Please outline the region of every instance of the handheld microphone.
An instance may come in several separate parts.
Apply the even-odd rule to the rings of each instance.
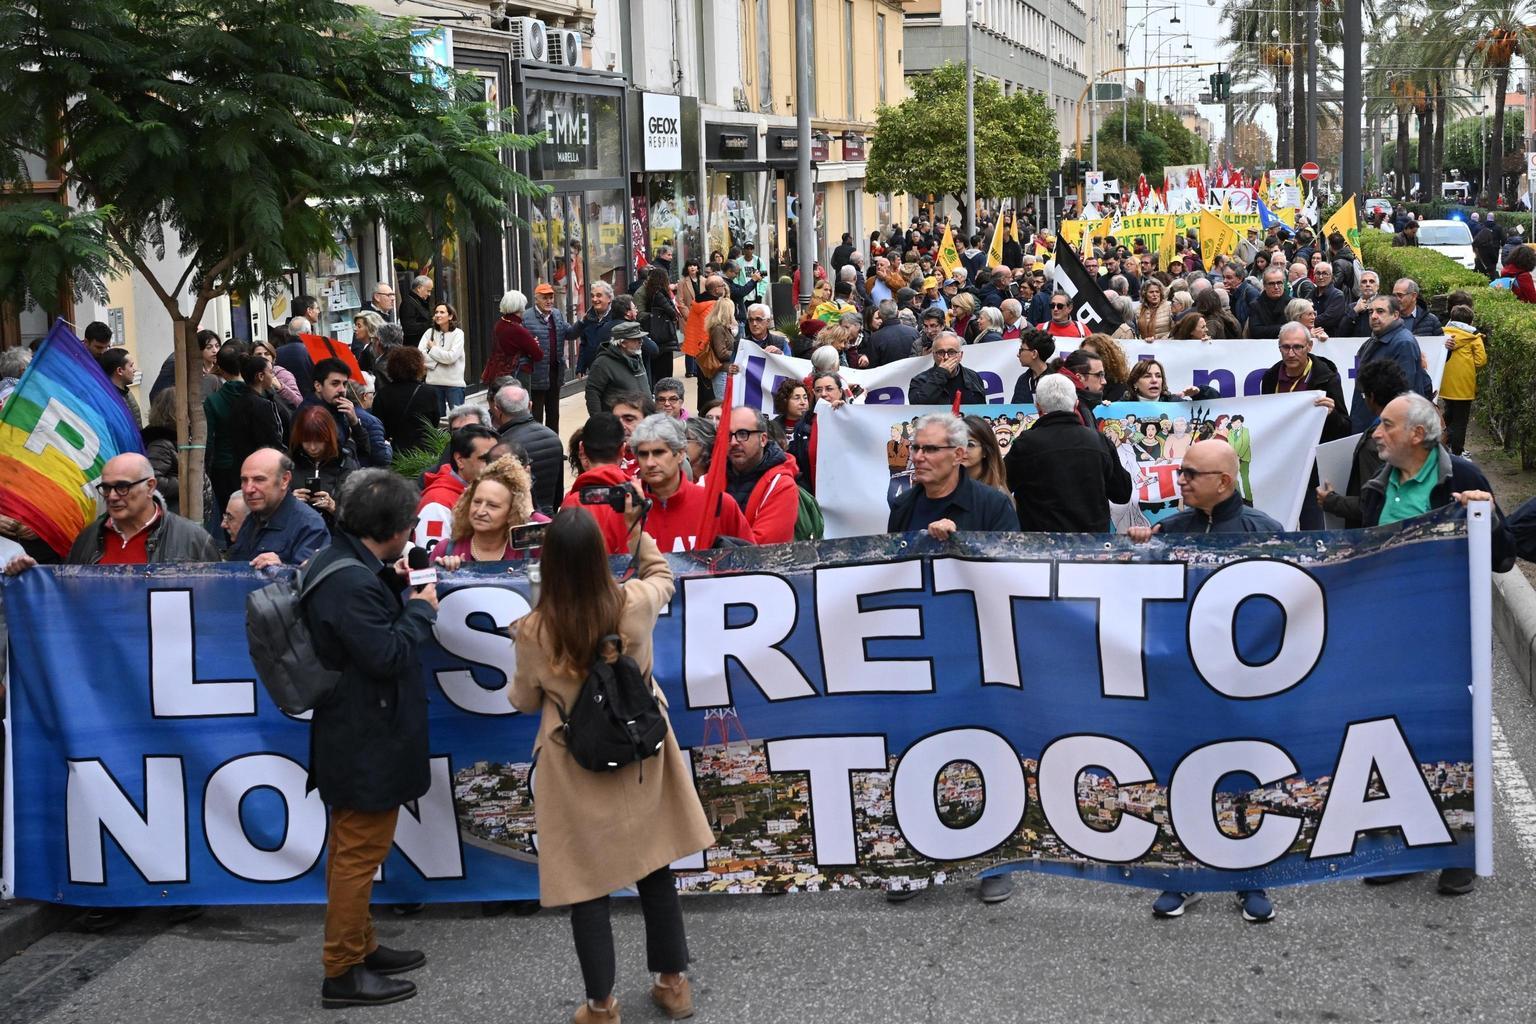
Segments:
[[[430,585],[434,585],[437,581],[437,571],[431,564],[430,554],[427,549],[420,547],[414,547],[407,553],[407,563],[410,570],[409,575],[409,583],[418,592]]]

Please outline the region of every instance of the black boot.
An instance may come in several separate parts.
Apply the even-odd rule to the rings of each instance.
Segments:
[[[322,1007],[327,1008],[343,1008],[357,1006],[383,1005],[403,1001],[415,995],[417,990],[413,982],[391,979],[374,972],[359,963],[339,977],[325,979],[322,986]]]
[[[381,945],[365,957],[363,964],[368,970],[381,975],[394,975],[409,972],[426,964],[426,956],[423,952],[415,950],[396,950]]]

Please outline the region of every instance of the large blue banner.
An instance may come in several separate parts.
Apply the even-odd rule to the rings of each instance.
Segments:
[[[1468,544],[1464,520],[1442,517],[1367,532],[1157,539],[1145,546],[1099,536],[972,535],[941,545],[914,534],[673,556],[680,589],[657,631],[656,669],[718,844],[677,868],[684,890],[744,892],[927,885],[950,874],[1026,868],[1163,889],[1223,890],[1473,864]],[[279,712],[256,681],[244,644],[244,596],[266,579],[243,567],[39,568],[6,583],[11,673],[12,886],[19,897],[86,905],[321,901],[327,810],[305,787],[308,726]],[[442,586],[436,642],[423,656],[431,703],[432,791],[405,812],[376,896],[383,901],[507,899],[536,896],[536,846],[528,774],[534,723],[505,701],[513,648],[497,631],[528,609],[523,575],[503,564],[454,574]]]

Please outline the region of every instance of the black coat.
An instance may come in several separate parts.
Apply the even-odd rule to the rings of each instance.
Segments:
[[[1281,328],[1288,320],[1285,314],[1285,308],[1293,296],[1286,295],[1274,300],[1263,294],[1249,302],[1248,308],[1247,333],[1249,338],[1264,338],[1277,339]]]
[[[364,566],[344,568],[321,583],[305,601],[304,612],[321,664],[343,674],[334,693],[314,711],[311,724],[309,782],[328,806],[370,812],[383,812],[424,795],[430,787],[427,695],[418,651],[430,636],[436,611],[424,601],[409,600],[401,607],[401,582],[391,566],[384,566],[357,538],[339,531],[330,545],[314,556],[311,572],[340,557],[353,557]]]
[[[914,405],[952,405],[957,391],[962,393],[961,405],[978,405],[987,403],[985,384],[974,370],[961,366],[958,373],[952,376],[940,367],[934,366],[913,377],[908,388],[908,403]]]
[[[971,478],[962,468],[957,486],[946,499],[940,518],[947,518],[955,523],[957,531],[990,532],[1012,532],[1017,522],[1012,503],[1006,495]],[[928,524],[912,522],[918,496],[924,492],[919,484],[906,492],[896,501],[888,518],[888,533],[926,530]]]
[[[1194,507],[1187,507],[1159,523],[1158,533],[1175,534],[1229,534],[1233,533],[1254,534],[1281,532],[1284,526],[1264,512],[1245,505],[1240,494],[1235,492],[1208,512]]]
[[[1326,288],[1319,288],[1312,295],[1312,302],[1316,317],[1316,324],[1333,337],[1347,337],[1348,330],[1353,324],[1354,317],[1352,305],[1344,294],[1336,287],[1330,285]]]
[[[870,357],[872,366],[882,366],[901,359],[908,358],[913,354],[913,345],[917,341],[919,333],[917,329],[903,324],[898,321],[884,325],[870,336],[866,350]]]
[[[431,317],[432,307],[429,300],[424,300],[416,296],[413,290],[407,289],[400,298],[399,307],[399,321],[404,337],[404,344],[415,347],[419,345],[421,339],[432,327]]]
[[[1016,436],[1005,459],[1009,487],[1016,501],[1020,530],[1028,532],[1079,532],[1106,533],[1110,532],[1110,502],[1125,503],[1130,500],[1134,483],[1107,439],[1096,430],[1083,425],[1075,411],[1046,413],[1028,430]]]
[[[264,446],[286,451],[291,417],[283,406],[273,398],[248,386],[245,391],[231,400],[225,425],[228,433],[227,443],[238,469],[246,457]]]
[[[427,445],[427,433],[430,426],[438,421],[436,400],[434,390],[422,381],[388,381],[378,387],[371,412],[382,424],[387,436],[397,451],[417,450]]]
[[[565,451],[559,435],[552,429],[533,419],[530,414],[524,413],[500,427],[500,436],[504,441],[518,445],[525,451],[529,459],[532,479],[532,497],[535,508],[551,514],[558,509],[564,495],[563,476],[565,461]]]
[[[1437,481],[1431,492],[1428,506],[1432,510],[1451,504],[1455,493],[1477,490],[1492,493],[1491,485],[1478,467],[1467,459],[1453,455],[1442,446],[1438,453]],[[1515,537],[1495,501],[1493,511],[1491,546],[1493,572],[1505,572],[1513,567],[1516,557]],[[1380,472],[1361,487],[1360,502],[1362,525],[1368,527],[1379,525],[1392,467],[1384,463]]]
[[[1324,357],[1313,355],[1311,359],[1312,367],[1305,381],[1297,390],[1319,391],[1334,402],[1334,408],[1326,417],[1320,440],[1326,442],[1349,436],[1353,432],[1350,424],[1349,411],[1343,398],[1340,376],[1336,364]],[[1276,393],[1282,363],[1278,362],[1266,370],[1261,380],[1260,393],[1266,395]]]

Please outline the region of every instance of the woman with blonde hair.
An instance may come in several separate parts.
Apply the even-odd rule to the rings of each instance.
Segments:
[[[1149,339],[1166,338],[1171,330],[1172,322],[1172,312],[1170,304],[1165,301],[1165,286],[1157,279],[1149,279],[1142,284],[1140,308],[1137,314],[1136,323],[1140,338]]]
[[[951,302],[952,319],[951,329],[967,344],[973,343],[976,332],[976,313],[978,306],[977,298],[969,293],[960,293]]]
[[[610,893],[634,886],[645,922],[647,966],[656,976],[649,998],[674,1021],[693,1015],[693,998],[686,972],[689,956],[682,910],[670,864],[715,842],[685,759],[670,726],[657,753],[612,771],[592,771],[578,763],[564,744],[563,718],[576,703],[593,661],[627,655],[649,683],[653,664],[653,630],[675,591],[672,573],[651,535],[638,530],[640,509],[631,503],[624,514],[631,537],[635,574],[620,587],[615,580],[602,530],[589,512],[579,506],[560,511],[545,534],[540,561],[542,584],[537,606],[516,623],[516,667],[509,700],[521,713],[541,715],[534,749],[539,766],[532,783],[539,848],[540,902],[546,906],[567,906],[586,996],[573,1017],[573,1024],[620,1021],[620,1009],[614,996],[616,961],[610,915]]]
[[[712,395],[724,398],[727,368],[734,359],[737,341],[737,325],[734,303],[728,297],[716,300],[703,321],[708,343],[696,358],[701,372],[711,381]]]
[[[453,507],[449,539],[433,548],[433,559],[450,572],[470,563],[504,561],[517,557],[518,553],[509,542],[512,528],[530,523],[549,522],[548,518],[534,511],[531,493],[531,478],[528,468],[515,456],[505,455],[488,465],[458,499]]]

